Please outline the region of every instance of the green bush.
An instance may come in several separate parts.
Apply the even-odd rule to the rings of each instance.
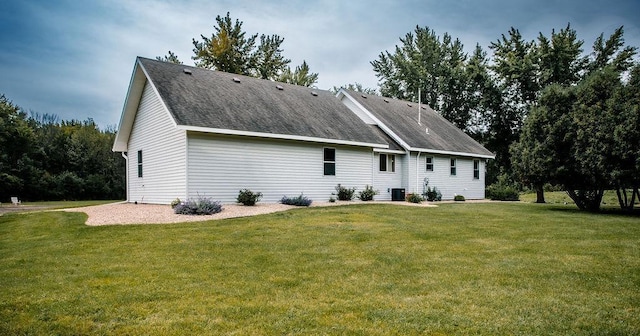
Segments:
[[[209,198],[200,197],[196,199],[188,199],[187,201],[177,204],[174,208],[174,213],[178,214],[193,215],[209,215],[221,212],[222,208],[221,203],[213,200]]]
[[[519,189],[513,180],[511,180],[507,174],[503,174],[498,177],[496,182],[489,186],[485,190],[485,197],[492,200],[509,201],[519,201]]]
[[[170,203],[172,204],[170,204],[172,209],[176,209],[174,208],[181,203],[181,200],[178,198],[177,198]]]
[[[454,201],[465,201],[465,197],[462,195],[455,195],[454,197]]]
[[[350,201],[354,199],[356,188],[347,188],[340,185],[342,184],[338,184],[335,188],[336,192],[337,192],[338,200],[343,201]]]
[[[431,188],[432,187],[428,187],[426,192],[425,194],[427,201],[431,201],[429,202],[436,201],[441,201],[442,199],[442,195],[440,191],[435,187]]]
[[[379,194],[379,192],[373,189],[373,187],[366,185],[365,189],[364,190],[359,192],[359,194],[358,198],[363,201],[371,201],[373,200],[375,195]]]
[[[291,197],[283,196],[283,197],[280,201],[280,203],[288,205],[301,206],[310,206],[312,202],[313,201],[302,194],[296,197]]]
[[[491,185],[486,188],[486,197],[492,200],[509,201],[519,201],[519,194],[518,190],[514,187],[509,185],[505,185],[497,183]]]
[[[406,200],[407,202],[416,203],[420,203],[425,200],[424,199],[421,195],[415,193],[411,193],[407,195],[406,196]]]
[[[237,197],[237,202],[242,204],[246,206],[253,206],[262,198],[262,194],[261,192],[257,192],[255,193],[248,189],[244,189],[239,191],[239,193]]]

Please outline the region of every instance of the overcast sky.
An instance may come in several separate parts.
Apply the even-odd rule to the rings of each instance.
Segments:
[[[589,51],[596,37],[602,32],[607,36],[623,24],[628,45],[640,46],[640,0],[615,1],[508,0],[486,1],[462,0],[359,1],[319,0],[312,1],[172,0],[114,0],[92,1],[70,0],[7,0],[0,7],[0,93],[26,110],[57,115],[64,120],[93,118],[102,128],[118,124],[136,56],[151,57],[166,55],[168,50],[175,52],[184,63],[192,65],[192,38],[212,35],[216,15],[224,16],[228,10],[233,19],[240,19],[247,34],[277,34],[284,38],[284,56],[291,59],[293,67],[306,60],[313,72],[319,73],[318,88],[323,89],[358,82],[367,87],[377,87],[377,80],[370,64],[383,51],[392,50],[402,36],[419,26],[434,29],[439,36],[446,32],[462,41],[469,52],[478,42],[487,52],[489,43],[496,40],[512,26],[520,30],[527,40],[535,39],[539,32],[549,35],[553,28],[560,29],[571,23]]]

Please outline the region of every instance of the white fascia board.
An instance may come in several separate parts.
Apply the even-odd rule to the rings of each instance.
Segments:
[[[478,158],[489,159],[495,159],[495,155],[491,155],[477,154],[471,153],[459,152],[440,150],[421,148],[410,148],[410,151],[421,152],[421,153],[430,154],[438,154],[454,156],[458,156]]]
[[[404,150],[400,150],[384,149],[374,148],[374,152],[386,153],[395,154],[407,154],[408,152]]]
[[[137,108],[141,99],[142,93],[146,79],[145,75],[141,72],[139,62],[136,60],[128,88],[117,131],[112,151],[117,152],[126,152],[128,149],[128,141],[133,125]]]
[[[145,84],[148,82],[161,103],[166,114],[173,123],[174,127],[178,125],[176,122],[154,84],[149,78],[147,71],[137,57],[128,90],[118,130],[112,151],[117,152],[126,152],[128,149],[128,140],[130,136],[135,118],[143,93]]]
[[[247,136],[256,137],[276,139],[293,140],[310,142],[345,145],[354,146],[386,149],[389,145],[353,141],[332,139],[313,137],[294,135],[279,134],[237,130],[213,128],[194,126],[178,125],[177,129],[189,131],[218,134]]]
[[[152,88],[158,99],[161,103],[166,114],[172,122],[174,127],[176,127],[177,123],[173,117],[174,116],[170,113],[168,108],[158,91],[155,85],[152,80],[149,79],[148,81]],[[146,77],[146,78],[150,78],[146,70],[142,64],[139,64],[142,66],[140,66],[144,73]]]
[[[381,128],[384,132],[404,148],[409,150],[410,146],[397,135],[363,106],[356,100],[352,97],[345,91],[341,88],[336,95],[337,99],[341,99],[341,97],[345,97],[351,101],[355,105],[359,108],[375,122],[377,126]]]

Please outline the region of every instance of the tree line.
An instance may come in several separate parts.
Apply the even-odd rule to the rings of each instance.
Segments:
[[[621,208],[632,209],[640,196],[640,64],[635,58],[637,47],[625,45],[623,26],[607,37],[600,33],[587,53],[574,28],[567,26],[546,36],[541,31],[535,40],[526,40],[518,29],[512,28],[489,45],[487,53],[478,43],[470,54],[466,52],[461,41],[447,33],[440,36],[431,28],[418,26],[404,36],[392,51],[383,51],[371,64],[379,82],[379,88],[366,88],[357,83],[344,86],[359,91],[412,101],[420,99],[497,155],[487,165],[487,183],[536,189],[539,202],[544,202],[544,184],[550,184],[565,189],[580,209],[598,210],[604,190],[616,189]],[[29,116],[1,95],[0,104],[0,187],[2,199],[16,193],[29,200],[100,198],[124,198],[124,160],[111,151],[115,129],[100,130],[91,119],[84,121],[61,121],[47,114]],[[306,61],[292,70],[280,47],[285,39],[277,35],[247,35],[240,20],[232,20],[228,12],[225,17],[217,16],[212,35],[192,39],[195,66],[312,87],[319,75],[311,72]],[[158,60],[182,64],[177,55],[170,51]]]
[[[491,57],[478,44],[470,55],[464,51],[463,43],[446,33],[440,36],[427,27],[418,27],[403,37],[393,51],[382,52],[371,64],[378,78],[381,95],[416,101],[420,91],[421,99],[496,154],[496,159],[489,162],[487,181],[530,187],[537,191],[539,202],[544,202],[543,186],[548,183],[564,188],[580,209],[598,210],[605,190],[616,189],[621,208],[631,209],[639,198],[640,174],[640,65],[634,58],[638,47],[625,45],[623,27],[619,27],[606,39],[603,33],[595,39],[590,53],[586,53],[576,31],[568,25],[558,31],[552,30],[550,35],[539,34],[536,40],[527,41],[515,27],[490,44]]]
[[[74,120],[61,121],[55,115],[33,113],[29,115],[3,95],[0,96],[0,202],[8,202],[10,197],[15,196],[28,201],[55,200],[116,199],[125,199],[125,162],[119,153],[115,153],[111,150],[115,137],[115,129],[102,130],[90,119],[83,121]]]

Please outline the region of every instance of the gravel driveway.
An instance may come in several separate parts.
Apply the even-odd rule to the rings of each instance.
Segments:
[[[59,211],[76,212],[82,212],[87,213],[88,217],[86,224],[91,226],[106,225],[129,224],[155,224],[189,222],[251,216],[289,210],[297,207],[275,203],[259,203],[254,206],[246,206],[235,204],[223,204],[223,211],[214,215],[196,216],[174,214],[172,209],[169,205],[137,204],[122,202],[93,206],[77,208],[62,209]],[[409,206],[414,206],[431,207],[436,206],[428,203],[417,204],[405,202],[369,202],[376,204],[382,203]],[[355,202],[341,202],[333,203],[323,202],[313,203],[312,206],[329,206],[355,204],[362,204],[362,202],[353,201]]]

